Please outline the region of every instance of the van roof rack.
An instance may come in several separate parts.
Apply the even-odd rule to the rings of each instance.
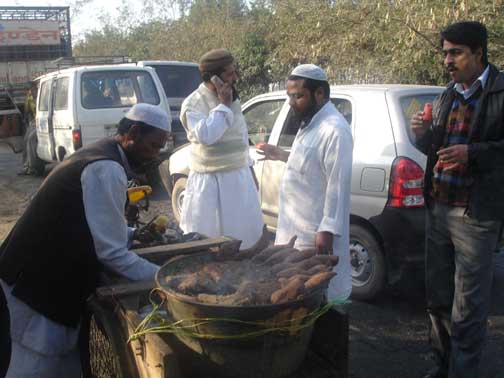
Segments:
[[[89,65],[98,65],[117,64],[132,63],[131,59],[126,56],[74,56],[72,57],[62,57],[52,61],[52,64],[56,65],[58,71],[65,68],[69,68],[78,66]]]

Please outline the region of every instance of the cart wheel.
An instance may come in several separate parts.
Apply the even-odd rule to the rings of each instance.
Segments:
[[[121,331],[119,320],[109,315],[106,311],[94,310],[91,316],[89,324],[88,357],[86,366],[86,360],[83,364],[83,373],[85,378],[138,378],[138,373],[126,340]]]

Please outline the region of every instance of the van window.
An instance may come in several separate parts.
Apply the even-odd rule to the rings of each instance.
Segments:
[[[49,102],[50,90],[49,81],[46,81],[41,84],[40,96],[39,97],[38,110],[41,111],[48,111],[49,109]]]
[[[160,99],[151,76],[148,72],[130,71],[98,71],[96,72],[87,72],[82,75],[81,84],[81,102],[83,107],[88,109],[111,108],[132,106],[137,103],[147,103],[155,105],[159,104]]]
[[[283,126],[281,134],[279,140],[279,146],[286,148],[291,147],[296,135],[299,128],[299,122],[294,113],[292,109],[290,109]],[[352,105],[350,101],[346,99],[340,98],[331,98],[331,101],[347,121],[350,126],[352,119]]]
[[[54,110],[64,110],[68,108],[68,90],[69,80],[66,76],[66,78],[61,78],[56,81],[55,90]]]
[[[257,103],[248,108],[244,113],[248,129],[249,136],[251,143],[255,145],[260,142],[264,142],[267,143],[277,117],[285,101],[284,99],[279,99],[277,100],[270,100]]]
[[[149,66],[154,68],[161,82],[167,98],[185,98],[196,89],[197,89],[202,80],[197,66],[171,65],[159,65],[153,64]]]

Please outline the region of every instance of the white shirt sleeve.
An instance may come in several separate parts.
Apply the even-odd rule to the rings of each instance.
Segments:
[[[208,116],[202,113],[194,111],[187,111],[186,116],[187,126],[191,134],[196,141],[202,144],[211,145],[218,141],[224,133],[233,123],[234,116],[230,108],[220,103],[218,106],[211,110]]]
[[[348,221],[350,202],[350,190],[352,165],[353,143],[350,134],[342,132],[334,136],[327,143],[323,151],[322,161],[326,176],[326,189],[323,214],[324,215],[317,231],[320,232],[326,231],[331,233],[336,236],[341,236],[346,228]]]
[[[124,210],[126,201],[127,179],[123,168],[116,162],[109,160],[101,160],[90,164],[82,171],[81,178],[85,214],[94,243],[96,253],[99,261],[112,270],[132,280],[146,280],[154,278],[159,267],[138,256],[133,252],[128,250],[129,230],[124,219]]]

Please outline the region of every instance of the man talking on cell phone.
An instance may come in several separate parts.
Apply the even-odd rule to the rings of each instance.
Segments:
[[[262,236],[263,223],[257,189],[251,167],[252,161],[249,156],[248,132],[235,85],[237,76],[233,63],[234,59],[230,52],[225,49],[216,49],[208,52],[202,56],[199,66],[203,81],[197,89],[184,100],[181,109],[180,118],[192,147],[189,175],[181,213],[180,227],[186,232],[197,232],[212,237],[224,235],[233,237],[242,241],[241,248],[249,248]]]

